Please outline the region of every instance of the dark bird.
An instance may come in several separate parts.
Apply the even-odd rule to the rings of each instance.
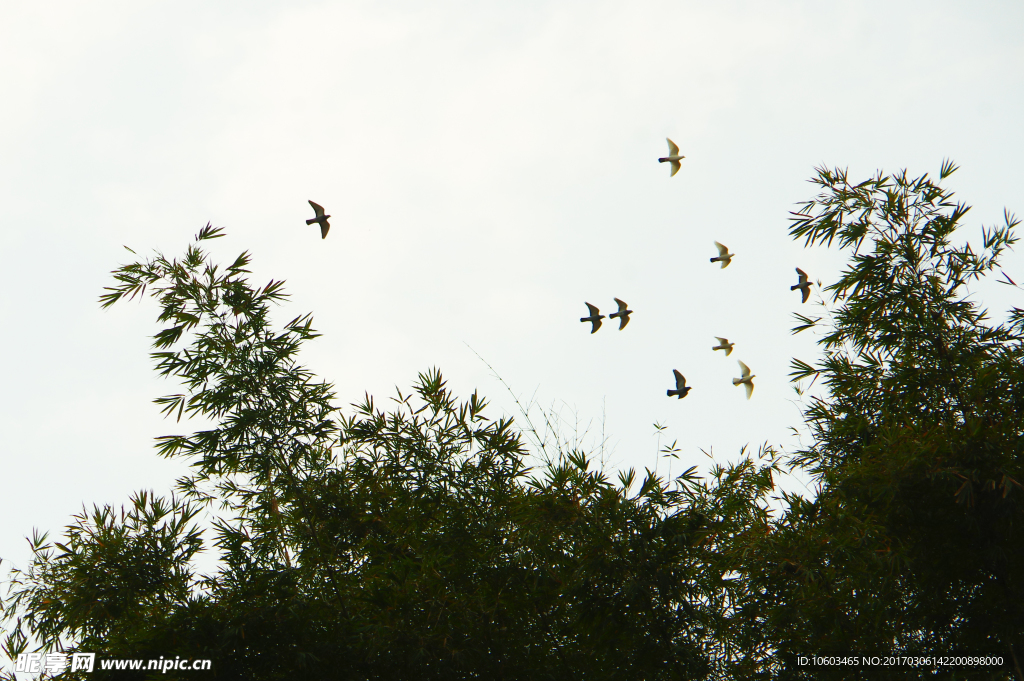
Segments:
[[[598,308],[588,303],[585,303],[589,310],[590,316],[579,319],[582,322],[592,322],[592,334],[598,330],[601,326],[604,315],[600,315]]]
[[[669,155],[658,159],[659,163],[671,162],[671,171],[670,176],[674,176],[680,168],[679,160],[685,158],[685,156],[679,155],[679,149],[675,143],[670,139],[666,138],[668,143],[669,151]]]
[[[721,262],[721,268],[723,269],[729,265],[734,254],[729,253],[727,247],[716,241],[714,243],[719,252],[719,256],[710,259],[711,263],[717,262]]]
[[[618,306],[618,311],[607,316],[611,319],[618,317],[620,325],[618,330],[622,330],[629,322],[629,316],[633,311],[627,309],[627,304],[615,297],[614,299]]]
[[[326,238],[330,227],[328,220],[331,216],[325,214],[324,208],[309,199],[309,203],[315,211],[316,217],[311,219],[306,219],[306,224],[310,225],[314,223],[319,223],[321,228],[322,238]]]
[[[691,388],[685,385],[685,377],[677,370],[673,370],[675,378],[676,386],[676,390],[667,390],[667,395],[671,397],[672,396],[677,395],[679,400],[686,397]]]
[[[795,285],[791,286],[791,290],[801,289],[802,294],[802,303],[806,303],[809,296],[811,283],[809,282],[807,274],[799,268],[795,268],[799,276],[799,283]]]

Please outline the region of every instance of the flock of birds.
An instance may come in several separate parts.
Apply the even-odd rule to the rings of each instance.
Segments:
[[[331,216],[325,213],[324,208],[311,200],[309,202],[315,213],[315,217],[305,221],[307,225],[318,224],[321,229],[322,240],[326,238],[330,227],[328,220]],[[686,157],[679,154],[679,148],[671,139],[667,139],[670,155],[657,159],[661,163],[671,163],[671,177],[681,169],[680,160]],[[733,385],[744,385],[747,399],[751,397],[754,386],[752,379],[756,377],[742,361],[738,361],[742,376],[732,379]],[[686,379],[678,370],[673,369],[676,387],[666,391],[669,397],[676,396],[681,399],[687,396],[692,387],[686,385]],[[613,298],[618,307],[617,311],[608,315],[609,319],[619,319],[619,330],[624,329],[629,321],[629,315],[633,312],[623,300]],[[600,314],[599,308],[586,301],[590,316],[580,318],[581,322],[592,324],[591,334],[595,333],[601,326],[605,316]],[[809,297],[811,284],[808,275],[799,268],[795,268],[799,278],[798,283],[790,287],[790,290],[800,290],[802,294],[802,303],[806,303]],[[735,254],[729,252],[728,248],[715,240],[714,244],[718,251],[718,256],[710,258],[711,263],[719,262],[721,270],[728,266]],[[736,343],[729,342],[727,338],[715,337],[719,343],[712,350],[723,350],[728,357]]]
[[[756,377],[742,361],[738,361],[742,376],[732,379],[733,386],[744,385],[747,399],[751,397],[754,387],[752,379]],[[679,148],[671,139],[667,139],[670,155],[657,159],[661,163],[671,163],[670,176],[674,176],[680,168],[680,160],[686,157],[679,154]],[[678,370],[673,369],[676,388],[667,390],[667,396],[681,399],[687,396],[692,387],[686,385],[686,378]],[[604,315],[600,314],[599,308],[585,301],[590,315],[579,320],[584,323],[588,322],[592,325],[591,334],[595,333],[601,326]],[[724,245],[716,241],[714,243],[718,251],[718,256],[710,258],[711,263],[719,262],[721,270],[727,267],[735,255]],[[811,285],[808,275],[799,268],[795,268],[799,277],[798,283],[790,287],[790,290],[801,290],[803,304],[807,302]],[[619,330],[624,329],[632,312],[622,300],[614,298],[619,310],[608,315],[608,318],[619,318]],[[712,350],[723,350],[728,357],[735,344],[722,337],[715,337],[718,343]]]

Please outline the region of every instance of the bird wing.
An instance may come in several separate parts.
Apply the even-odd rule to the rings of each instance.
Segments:
[[[590,316],[595,317],[599,317],[599,309],[596,307],[588,303],[585,303],[590,313]]]
[[[746,398],[749,400],[751,397],[754,387],[752,381],[751,381],[744,384],[746,392]]]
[[[330,228],[329,222],[325,219],[321,221],[322,239],[325,239],[327,235]]]
[[[669,156],[675,156],[679,154],[679,149],[675,143],[670,139],[666,137],[667,141],[669,150]],[[673,165],[678,165],[677,163]]]
[[[751,373],[749,368],[741,361],[737,361],[740,367],[742,372],[741,374],[742,378],[746,378],[750,376]]]
[[[809,297],[809,292],[810,287],[811,286],[807,285],[802,288],[802,303],[806,303]]]
[[[680,162],[677,160],[673,160],[671,163],[671,170],[670,177],[675,175],[679,170],[681,166]]]
[[[673,369],[674,374],[676,383],[676,390],[682,390],[685,386],[685,377],[677,370]]]
[[[808,281],[808,277],[806,273],[799,268],[796,268],[796,272],[797,272],[799,276],[799,280],[800,284],[802,284]]]
[[[728,341],[726,338],[718,337],[714,337],[719,341],[720,345],[720,346],[724,347],[728,345]]]
[[[311,200],[309,202],[318,217],[322,216],[326,213],[322,207]]]
[[[628,307],[626,303],[621,300],[617,298],[612,299],[618,304],[618,311],[614,314],[620,315],[625,312],[626,312]]]
[[[728,253],[728,248],[724,246],[719,242],[715,241],[714,243],[717,248],[719,252],[720,257],[725,257]]]

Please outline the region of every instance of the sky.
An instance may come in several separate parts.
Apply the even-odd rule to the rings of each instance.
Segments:
[[[225,265],[243,250],[252,253],[252,283],[282,278],[291,297],[275,314],[278,324],[310,311],[322,337],[306,344],[301,363],[333,385],[343,408],[370,393],[379,405],[435,366],[464,400],[475,390],[490,401],[489,415],[521,417],[515,400],[557,413],[562,434],[616,469],[669,468],[657,449],[675,441],[680,453],[672,471],[735,459],[743,445],[799,449],[802,402],[788,378],[791,360],[819,358],[814,333],[791,334],[794,312],[820,315],[818,287],[804,306],[790,289],[798,266],[826,285],[836,280],[849,254],[791,240],[787,212],[814,196],[814,166],[846,167],[857,182],[881,170],[937,175],[944,157],[961,167],[945,184],[972,208],[957,239],[979,242],[981,225],[1001,224],[1004,208],[1023,215],[1024,5],[1014,2],[655,2],[303,2],[0,2],[0,309],[3,321],[0,411],[0,569],[29,566],[32,528],[57,536],[85,504],[124,504],[136,489],[168,493],[187,462],[157,458],[153,438],[195,429],[162,417],[153,399],[179,391],[177,383],[156,377],[149,354],[158,308],[152,299],[101,310],[98,301],[115,268],[156,251],[179,257],[207,221],[227,232],[207,248]],[[969,289],[997,321],[1021,301],[1021,292],[989,281]],[[584,301],[611,313],[617,296],[635,311],[624,331],[608,320],[591,336]],[[328,238],[306,224],[312,199],[333,215]],[[667,154],[666,136],[687,156],[675,177],[656,159]],[[733,383],[739,359],[757,375],[751,400]],[[709,263],[717,239],[737,255],[726,270]],[[1024,279],[1024,244],[1002,261],[1006,272]],[[686,400],[668,399],[675,368],[693,388]],[[730,358],[711,350],[718,335],[737,343]]]

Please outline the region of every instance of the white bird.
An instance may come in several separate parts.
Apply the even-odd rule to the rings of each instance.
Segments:
[[[746,391],[746,395],[748,400],[750,399],[754,386],[752,380],[756,376],[751,374],[749,369],[743,362],[738,361],[742,373],[740,378],[736,378],[732,379],[733,384],[736,385],[744,384]]]
[[[809,282],[807,274],[799,268],[795,268],[799,276],[799,283],[795,285],[791,286],[791,290],[801,289],[802,294],[802,303],[806,303],[809,296],[811,283]]]
[[[669,149],[669,155],[658,159],[659,163],[670,162],[672,170],[671,171],[670,176],[674,176],[680,168],[679,160],[685,158],[685,156],[679,155],[679,149],[675,143],[670,139],[666,138]]]
[[[306,219],[306,224],[310,225],[314,223],[319,223],[321,228],[322,235],[322,239],[326,238],[330,227],[328,220],[331,216],[326,214],[323,208],[311,200],[308,200],[315,212],[316,217],[311,219]]]
[[[615,297],[614,299],[618,306],[618,311],[608,315],[608,319],[619,318],[620,325],[619,330],[621,330],[625,327],[629,320],[629,316],[633,311],[627,309],[627,304]]]
[[[678,400],[686,397],[691,388],[685,385],[685,378],[679,371],[674,369],[673,373],[675,377],[676,386],[676,390],[667,390],[667,395],[669,396],[678,395]]]
[[[723,269],[729,265],[734,254],[729,253],[727,247],[716,241],[714,243],[719,252],[719,256],[709,259],[712,263],[721,261],[721,268]]]
[[[713,351],[720,350],[725,350],[725,354],[726,356],[730,355],[735,344],[736,343],[731,343],[725,338],[717,337],[715,338],[719,341],[719,345],[712,347]]]
[[[592,334],[596,332],[601,326],[604,315],[600,315],[598,308],[588,303],[584,303],[589,308],[590,316],[579,319],[582,322],[592,322]]]

